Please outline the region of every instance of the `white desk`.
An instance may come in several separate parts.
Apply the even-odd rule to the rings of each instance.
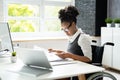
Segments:
[[[8,62],[0,63],[0,76],[2,79],[3,80],[50,80],[62,78],[68,77],[75,76],[82,74],[92,73],[93,72],[104,71],[104,68],[99,67],[88,64],[78,61],[77,62],[73,64],[61,65],[57,66],[53,66],[53,72],[52,72],[45,74],[42,75],[38,77],[34,77],[25,75],[23,75],[16,73],[11,72],[4,70],[8,68],[8,67],[11,68],[9,67],[13,68],[18,66],[15,65],[18,63],[10,63],[10,61],[6,61]]]

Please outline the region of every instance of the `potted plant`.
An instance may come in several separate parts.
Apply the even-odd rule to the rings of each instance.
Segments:
[[[120,18],[115,18],[114,20],[115,26],[116,28],[120,27]]]
[[[111,27],[111,25],[113,21],[111,18],[106,18],[105,21],[107,25],[107,27]]]
[[[14,63],[15,63],[17,59],[16,52],[12,52],[11,58],[11,62]]]

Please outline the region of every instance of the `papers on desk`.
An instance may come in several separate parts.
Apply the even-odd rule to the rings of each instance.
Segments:
[[[34,46],[34,49],[43,50],[44,50],[45,53],[48,59],[48,60],[52,66],[64,65],[76,63],[76,61],[74,61],[74,60],[69,58],[65,59],[61,58],[54,53],[56,52],[53,52],[49,53],[48,50],[47,50],[43,48],[37,47],[39,46]]]
[[[43,50],[45,53],[48,59],[48,61],[52,62],[53,61],[58,61],[65,60],[59,57],[53,52],[49,53],[48,50],[37,46],[34,46],[34,49],[41,50]]]
[[[56,53],[51,52],[53,53],[45,52],[45,53],[47,57],[50,62],[62,61],[66,59],[63,59],[59,57],[56,55],[54,54]]]
[[[54,54],[56,53],[47,53],[46,51],[46,54],[51,65],[54,66],[64,65],[76,63],[77,62],[72,59],[66,58],[68,59],[63,59],[59,57],[56,55]]]
[[[62,61],[58,61],[50,62],[51,65],[54,66],[66,65],[73,64],[77,63],[77,61],[72,61],[68,60],[64,61],[66,60]]]

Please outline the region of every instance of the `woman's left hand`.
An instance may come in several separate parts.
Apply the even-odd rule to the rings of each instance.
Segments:
[[[68,53],[66,53],[63,51],[61,52],[56,52],[56,55],[64,59],[68,57]]]
[[[67,58],[68,58],[68,54],[70,54],[65,52],[61,50],[48,49],[49,52],[53,52],[58,56],[64,59]]]

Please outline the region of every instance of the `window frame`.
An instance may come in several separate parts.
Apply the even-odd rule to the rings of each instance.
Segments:
[[[45,10],[44,12],[46,4],[48,6],[66,6],[72,4],[70,5],[75,5],[75,4],[74,0],[71,0],[71,2],[55,1],[50,0],[52,1],[43,0],[33,0],[35,1],[31,0],[18,0],[20,1],[12,0],[5,0],[3,1],[4,7],[3,5],[4,10],[3,15],[4,13],[4,20],[2,21],[6,22],[11,19],[16,20],[30,20],[28,19],[33,20],[31,19],[39,20],[40,24],[40,26],[45,26],[44,25],[44,23],[46,19],[52,19],[49,17],[45,17]],[[8,6],[7,5],[11,3],[16,3],[17,5],[17,3],[22,4],[26,4],[30,5],[28,4],[35,5],[39,5],[40,9],[39,7],[40,11],[39,9],[40,13],[40,16],[38,17],[9,17],[8,14]],[[66,36],[62,33],[64,32],[59,31],[57,32],[43,32],[43,29],[41,29],[45,27],[42,27],[40,30],[39,28],[41,27],[39,27],[37,32],[11,32],[12,33],[12,37],[14,38],[18,38],[22,36],[23,37],[28,38],[33,37],[31,38],[38,37],[45,37],[43,36],[44,34],[46,38],[47,37],[51,38],[49,37],[58,37],[56,34],[57,33],[59,35],[61,36],[59,37],[64,37]],[[51,18],[54,19],[58,19],[56,18]],[[24,33],[24,35],[22,34]]]

